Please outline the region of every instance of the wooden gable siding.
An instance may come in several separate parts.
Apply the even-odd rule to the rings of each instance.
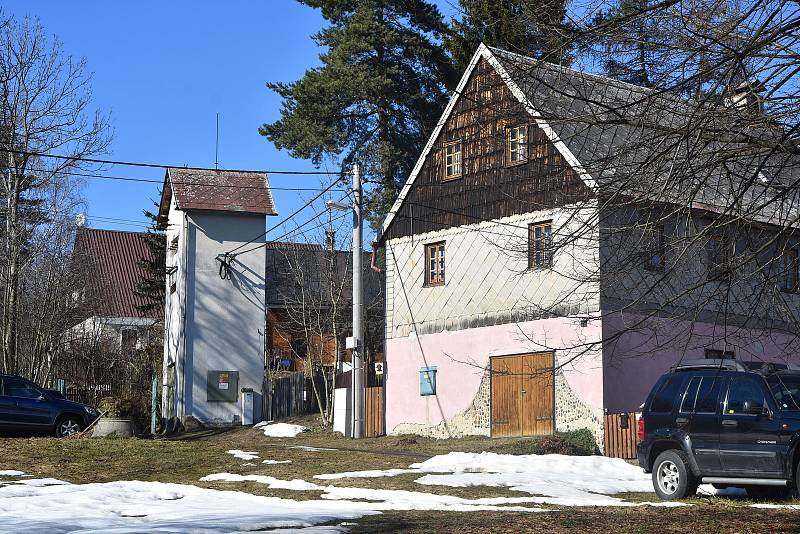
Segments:
[[[495,71],[485,60],[480,60],[433,147],[423,164],[414,184],[385,235],[389,239],[453,227],[560,206],[589,197],[589,189],[561,155]],[[506,165],[506,128],[529,124],[528,160],[525,164]],[[461,139],[463,169],[461,178],[444,181],[444,144]]]

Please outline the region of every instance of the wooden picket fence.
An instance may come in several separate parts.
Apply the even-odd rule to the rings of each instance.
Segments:
[[[365,404],[364,409],[365,416],[364,433],[365,437],[376,437],[385,435],[385,412],[384,387],[367,387],[365,390]]]
[[[621,413],[606,413],[604,416],[604,452],[605,456],[610,457],[628,459],[635,459],[638,441],[637,434],[637,425],[636,412],[625,412]]]

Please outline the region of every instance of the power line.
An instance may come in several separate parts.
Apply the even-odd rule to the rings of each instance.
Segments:
[[[158,184],[162,184],[164,180],[158,180],[97,174],[93,173],[82,173],[71,171],[58,171],[59,174],[97,179],[101,179],[117,181],[137,182]],[[261,189],[263,186],[250,186],[226,184],[212,184],[197,182],[177,181],[173,181],[174,184],[220,188],[255,189]],[[276,187],[270,185],[269,189],[277,191],[296,191],[301,192],[318,191],[323,188],[318,188],[306,187],[302,188]],[[343,189],[331,189],[334,191],[346,191]],[[42,168],[37,170],[43,172]]]
[[[31,156],[53,158],[68,161],[80,161],[90,163],[131,166],[138,167],[167,169],[171,168],[188,170],[211,171],[218,171],[218,169],[211,168],[161,164],[102,159],[79,157],[74,157],[34,152],[0,148],[0,152]],[[280,175],[336,175],[347,174],[349,171],[298,171],[278,170],[226,169],[227,172],[249,172]]]
[[[266,246],[269,242],[277,242],[298,231],[302,228],[321,217],[325,213],[320,213],[289,231],[277,237],[236,254],[236,256],[250,252]],[[343,213],[333,218],[328,221],[327,220],[313,227],[306,230],[308,232],[322,227],[346,217],[350,214],[347,213]]]
[[[339,183],[339,179],[337,179],[307,202],[288,216],[279,224],[274,226],[272,229],[284,224],[290,220],[312,204]],[[235,255],[236,251],[241,249],[259,239],[267,235],[269,228],[262,233],[237,247],[223,254],[226,259],[230,256]]]

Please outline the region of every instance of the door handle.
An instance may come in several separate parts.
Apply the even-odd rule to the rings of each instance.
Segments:
[[[737,427],[738,425],[738,421],[734,420],[723,420],[722,422],[722,426],[727,427]]]
[[[683,425],[688,424],[689,420],[688,418],[680,417],[679,417],[675,419],[677,425]]]

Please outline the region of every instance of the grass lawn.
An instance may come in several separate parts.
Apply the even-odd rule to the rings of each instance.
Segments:
[[[220,432],[210,431],[188,434],[176,439],[131,439],[83,438],[79,439],[23,438],[0,439],[0,469],[19,469],[37,477],[50,477],[76,483],[134,480],[171,482],[299,500],[320,498],[320,491],[296,491],[273,489],[258,483],[199,482],[200,477],[219,472],[267,475],[286,480],[297,479],[326,484],[312,477],[319,474],[372,469],[402,468],[435,455],[453,451],[478,452],[485,450],[524,453],[534,449],[532,440],[472,438],[447,440],[434,440],[417,437],[386,437],[356,441],[317,429],[294,438],[268,438],[256,429],[238,428]],[[546,506],[552,510],[541,513],[483,512],[390,512],[359,520],[354,532],[643,532],[691,532],[695,534],[725,532],[799,532],[800,511],[755,509],[746,506],[752,502],[743,499],[697,498],[689,501],[694,506],[667,509],[645,506],[634,508],[565,508]],[[409,490],[471,498],[488,497],[524,497],[529,495],[504,488],[483,487],[460,488],[416,485],[417,473],[387,478],[342,479],[330,482],[338,486]],[[261,457],[251,461],[255,466],[243,466],[246,462],[226,453],[229,448],[255,452]],[[630,494],[622,496],[629,501],[657,501],[655,494]],[[338,449],[333,451],[309,451],[289,447],[298,445]],[[291,464],[263,465],[262,460],[292,460]],[[308,426],[315,424],[313,417],[295,421]]]

